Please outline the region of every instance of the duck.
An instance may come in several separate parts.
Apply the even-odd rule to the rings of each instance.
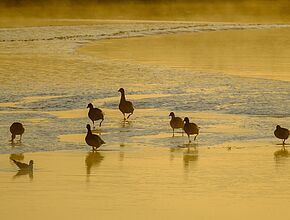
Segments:
[[[127,117],[127,119],[132,115],[134,111],[134,107],[132,103],[132,102],[126,100],[125,95],[125,90],[122,88],[121,88],[117,91],[121,93],[121,97],[119,105],[119,109],[122,113],[124,116],[124,120],[126,120],[125,114],[130,114]]]
[[[23,123],[18,122],[14,122],[10,127],[10,131],[12,135],[11,138],[11,140],[12,144],[14,140],[16,136],[16,135],[20,135],[20,140],[18,141],[21,141],[22,137],[23,134],[25,130],[22,124]]]
[[[94,108],[92,103],[89,103],[87,107],[88,109],[89,107],[88,117],[92,120],[93,124],[93,128],[95,127],[94,125],[94,121],[101,120],[100,125],[99,123],[99,127],[101,127],[101,125],[104,119],[104,115],[101,109],[97,108]]]
[[[184,125],[182,118],[178,117],[175,116],[174,112],[172,112],[168,115],[171,116],[170,125],[173,130],[173,137],[174,135],[174,129],[179,129],[179,128],[183,129]]]
[[[189,142],[191,142],[190,135],[192,134],[196,134],[196,136],[194,138],[195,141],[199,133],[199,128],[195,123],[191,123],[190,124],[189,119],[190,118],[186,117],[184,119],[185,124],[184,122],[184,126],[183,129],[188,136]]]
[[[32,159],[31,161],[30,159],[29,164],[24,163],[17,161],[13,159],[11,159],[18,167],[20,170],[33,170],[33,163],[34,163]]]
[[[282,144],[284,147],[286,139],[288,139],[289,135],[289,130],[287,128],[283,128],[279,125],[277,125],[275,131],[274,130],[274,134],[278,139],[282,139],[283,140]]]
[[[86,143],[90,146],[92,146],[93,150],[93,151],[100,147],[102,144],[106,144],[105,143],[97,134],[93,134],[91,130],[91,127],[88,123],[86,127],[87,129],[87,134],[85,138]]]

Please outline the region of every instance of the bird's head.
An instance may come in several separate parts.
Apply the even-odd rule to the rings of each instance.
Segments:
[[[277,124],[276,129],[280,129],[281,128],[279,124],[278,126]]]
[[[123,88],[121,88],[117,91],[123,93],[125,92]]]
[[[87,106],[87,108],[91,108],[89,109],[93,108],[93,104],[91,103],[90,102]]]
[[[91,126],[88,124],[87,123],[86,128],[89,130],[91,130]]]
[[[174,112],[170,112],[169,116],[174,117],[175,117],[175,116]]]
[[[190,118],[186,117],[184,118],[184,122],[189,123],[189,119]]]
[[[34,161],[32,160],[30,160],[29,163],[29,165],[33,165]]]

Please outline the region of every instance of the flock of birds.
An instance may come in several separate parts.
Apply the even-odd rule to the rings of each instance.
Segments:
[[[187,135],[190,143],[191,142],[190,135],[195,135],[194,139],[195,141],[199,133],[199,127],[194,123],[190,123],[188,116],[183,119],[175,116],[174,111],[169,114],[170,118],[171,116],[170,125],[173,131],[173,137],[174,135],[175,129],[182,129],[182,135],[184,130]],[[124,120],[128,119],[134,112],[134,107],[132,102],[126,100],[125,93],[125,89],[121,88],[117,91],[121,93],[121,97],[119,105],[119,109],[122,113],[124,117]],[[93,151],[98,149],[102,144],[105,144],[105,140],[104,142],[99,135],[92,133],[91,127],[88,123],[86,127],[87,129],[87,134],[85,140],[88,145],[92,147]],[[95,127],[95,121],[101,120],[99,124],[100,128],[104,119],[104,115],[101,109],[97,108],[94,108],[93,104],[89,103],[87,107],[89,109],[88,116],[93,123],[93,127]],[[20,141],[25,130],[22,124],[18,122],[14,122],[10,127],[10,131],[12,135],[11,138],[12,143],[17,135],[20,135]],[[284,147],[286,139],[288,139],[290,133],[287,128],[283,128],[278,125],[277,124],[274,134],[276,137],[283,140],[282,144]],[[19,168],[21,170],[33,170],[33,160],[30,160],[29,164],[22,163],[16,160],[12,160]]]

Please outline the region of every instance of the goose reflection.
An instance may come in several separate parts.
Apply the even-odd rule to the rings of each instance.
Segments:
[[[19,169],[17,173],[13,176],[13,179],[23,176],[27,176],[28,175],[31,181],[33,178],[33,160],[30,160],[28,164],[20,162],[18,161],[24,159],[24,155],[22,154],[11,154],[9,158]]]
[[[122,161],[124,160],[124,154],[125,156],[124,152],[123,147],[124,149],[125,145],[126,144],[122,143],[121,142],[120,147],[119,160]]]
[[[186,151],[184,151],[183,156],[184,168],[188,168],[191,162],[193,162],[198,160],[198,151],[196,147],[192,148],[188,147]]]
[[[28,175],[31,181],[33,178],[33,170],[28,169],[26,170],[19,170],[13,177],[13,179],[23,176],[24,176]]]
[[[100,153],[96,151],[90,151],[92,152],[88,152],[88,153],[85,160],[86,166],[87,175],[89,176],[91,172],[91,168],[94,166],[98,166],[104,158],[104,156]]]
[[[133,124],[132,121],[122,120],[120,122],[121,127],[124,128],[128,128],[132,127]]]
[[[281,160],[285,158],[288,158],[290,155],[287,149],[283,146],[282,149],[275,151],[274,154],[275,160],[277,161]]]
[[[10,154],[10,155],[9,159],[12,160],[23,161],[24,159],[24,155],[21,153],[17,154]]]

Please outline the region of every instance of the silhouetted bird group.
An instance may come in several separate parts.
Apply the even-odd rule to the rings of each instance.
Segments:
[[[170,118],[171,116],[170,125],[173,131],[173,136],[174,138],[175,129],[182,129],[182,135],[183,131],[187,134],[189,142],[191,142],[190,135],[195,135],[194,139],[195,141],[199,133],[199,127],[195,123],[189,122],[189,118],[185,117],[184,119],[175,116],[174,112],[169,113]],[[124,120],[128,119],[134,112],[134,107],[132,102],[126,100],[125,93],[125,89],[121,88],[117,91],[121,93],[121,97],[119,105],[119,109],[124,116]],[[105,140],[104,142],[99,135],[92,133],[91,127],[88,123],[86,126],[87,130],[87,134],[85,138],[85,142],[90,146],[91,146],[93,151],[98,149],[102,144],[105,144]],[[100,120],[99,126],[101,127],[101,125],[104,120],[104,115],[101,109],[97,108],[94,108],[93,104],[89,103],[87,107],[89,110],[88,115],[89,119],[93,122],[93,129],[94,127],[94,122]],[[25,130],[22,124],[18,122],[14,122],[10,127],[10,131],[12,135],[11,140],[12,144],[15,139],[16,135],[20,135],[20,141]],[[284,147],[286,139],[288,139],[290,133],[288,129],[280,127],[278,124],[274,133],[276,137],[283,140],[282,144]],[[12,159],[13,162],[18,166],[20,170],[33,170],[33,160],[30,160],[29,164],[22,163]],[[126,118],[126,113],[128,115]]]

